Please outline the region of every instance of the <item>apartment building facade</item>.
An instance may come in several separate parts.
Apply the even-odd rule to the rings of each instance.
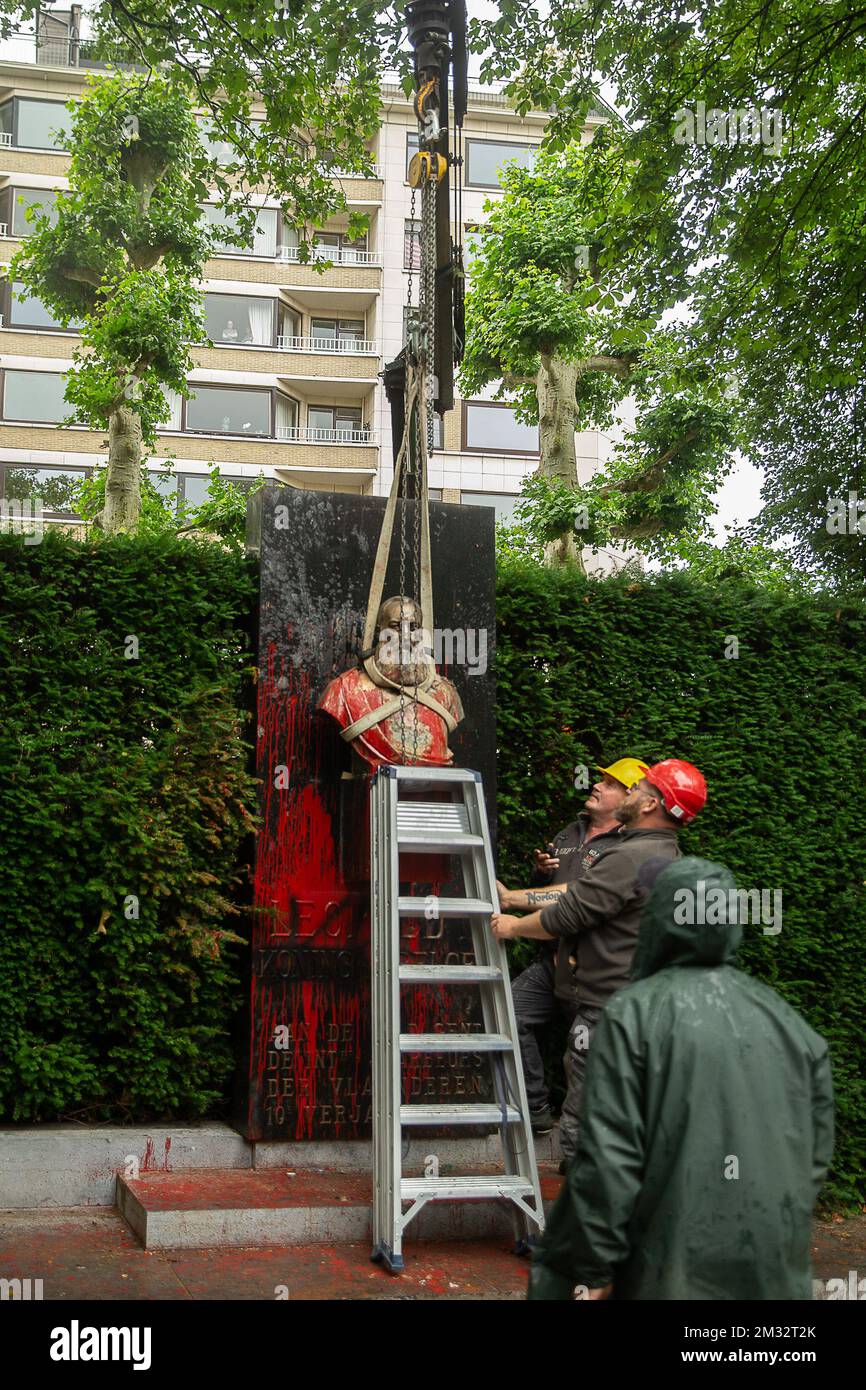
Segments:
[[[417,266],[417,240],[406,173],[417,142],[412,106],[397,86],[382,87],[382,121],[373,150],[375,178],[341,177],[349,209],[368,215],[368,233],[360,240],[348,237],[348,213],[333,218],[314,238],[321,269],[300,261],[296,242],[273,201],[259,198],[254,246],[238,247],[214,202],[202,208],[207,219],[223,226],[219,252],[207,263],[203,285],[206,327],[213,345],[192,347],[191,397],[175,399],[150,464],[159,489],[196,504],[205,498],[211,464],[244,488],[263,475],[297,487],[361,493],[386,493],[393,472],[390,412],[378,373],[402,346],[410,275]],[[65,413],[64,380],[77,339],[74,329],[62,330],[38,299],[28,298],[0,271],[0,497],[29,497],[41,502],[46,519],[73,522],[72,487],[106,459],[105,434],[79,426],[58,428]],[[49,210],[54,191],[65,187],[69,160],[62,135],[68,99],[80,96],[88,72],[79,52],[58,41],[40,49],[37,62],[0,61],[0,265],[7,263],[29,230],[24,209],[34,202]],[[448,501],[494,505],[499,516],[509,516],[523,477],[538,466],[537,430],[521,425],[509,408],[488,398],[460,401],[438,430],[429,473],[432,494]],[[485,202],[498,194],[499,169],[507,159],[530,160],[544,133],[542,112],[519,118],[496,92],[473,92],[465,126],[464,215],[467,228],[483,223]],[[598,467],[610,442],[588,431],[577,437],[580,476],[585,479]],[[591,116],[586,136],[604,116]]]

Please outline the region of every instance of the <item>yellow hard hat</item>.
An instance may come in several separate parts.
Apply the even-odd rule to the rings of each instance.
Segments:
[[[632,757],[625,757],[616,761],[608,767],[597,766],[599,771],[612,777],[624,786],[629,789],[643,778],[649,770],[648,765],[639,759]]]

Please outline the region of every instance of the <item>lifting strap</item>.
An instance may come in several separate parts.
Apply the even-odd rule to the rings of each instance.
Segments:
[[[417,471],[420,484],[416,504],[420,509],[420,615],[423,632],[431,641],[433,633],[432,571],[427,470],[427,404],[425,374],[407,359],[406,368],[406,402],[404,432],[394,468],[394,475],[379,539],[369,592],[362,650],[364,671],[377,686],[399,692],[394,698],[341,731],[342,738],[347,741],[394,714],[408,703],[420,703],[433,710],[443,719],[450,733],[457,727],[453,717],[440,703],[427,693],[435,677],[434,666],[418,686],[402,686],[382,673],[376,660],[376,620],[383,598],[397,505],[408,469],[410,440],[417,420]]]

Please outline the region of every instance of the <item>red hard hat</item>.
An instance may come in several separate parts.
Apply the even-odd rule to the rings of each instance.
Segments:
[[[684,760],[669,758],[650,766],[645,775],[647,781],[661,792],[665,808],[671,816],[685,823],[691,821],[705,805],[707,798],[707,788],[705,778],[696,766]]]

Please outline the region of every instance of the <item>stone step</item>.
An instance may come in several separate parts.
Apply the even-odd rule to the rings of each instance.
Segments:
[[[117,1175],[117,1209],[146,1249],[181,1249],[365,1242],[371,1239],[372,1179],[370,1173],[275,1169],[243,1170],[205,1169],[176,1173],[164,1172],[142,1173],[137,1180]],[[487,1200],[467,1201],[436,1201],[428,1203],[407,1229],[407,1242],[512,1236],[511,1204]],[[562,1181],[554,1167],[539,1169],[545,1207],[554,1200]],[[501,1168],[488,1167],[484,1172],[499,1173]]]

